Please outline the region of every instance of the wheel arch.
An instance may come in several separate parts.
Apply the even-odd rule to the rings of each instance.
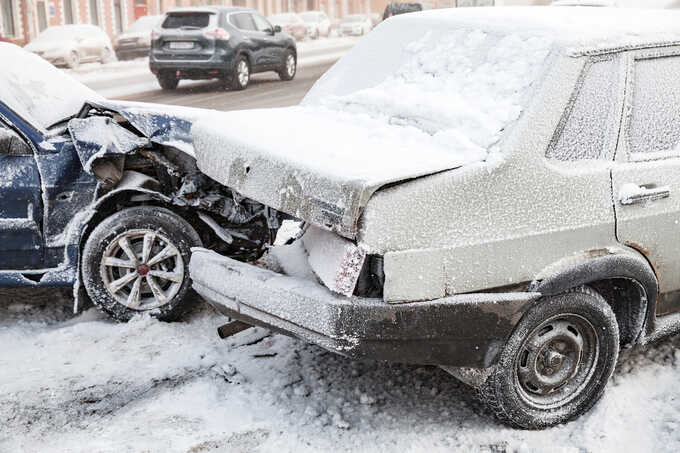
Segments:
[[[529,291],[537,292],[544,296],[556,295],[577,287],[586,285],[594,288],[608,303],[616,315],[621,335],[621,343],[628,346],[639,342],[649,324],[653,322],[659,290],[658,280],[653,269],[645,257],[640,256],[639,252],[629,249],[591,251],[575,258],[570,258],[565,262],[554,265],[530,284]]]

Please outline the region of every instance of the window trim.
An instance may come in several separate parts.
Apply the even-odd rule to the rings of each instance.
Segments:
[[[12,9],[11,13],[12,13],[9,17],[11,22],[14,30],[12,34],[6,34],[7,32],[3,26],[2,33],[5,38],[16,40],[23,38],[23,25],[21,20],[20,9],[21,5],[20,5],[18,0],[8,0]],[[2,4],[0,4],[0,14],[5,14],[4,8],[2,8]],[[0,26],[2,26],[1,22]]]
[[[630,135],[632,128],[632,123],[634,104],[634,89],[636,78],[636,65],[638,61],[668,58],[680,58],[680,47],[674,46],[670,47],[660,47],[629,52],[628,57],[627,79],[626,84],[625,115],[622,125],[619,142],[623,152],[621,154],[624,162],[637,163],[660,161],[680,158],[680,148],[676,151],[662,151],[647,153],[634,153],[630,145]]]

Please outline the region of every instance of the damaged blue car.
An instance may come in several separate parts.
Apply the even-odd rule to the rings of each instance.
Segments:
[[[201,173],[196,166],[190,132],[193,121],[210,112],[156,105],[108,101],[45,61],[11,44],[0,43],[0,54],[5,65],[0,74],[0,159],[3,175],[0,179],[0,286],[74,286],[75,310],[90,301],[114,318],[123,322],[144,311],[162,320],[179,320],[199,299],[191,290],[188,266],[192,246],[205,246],[242,261],[256,261],[275,237],[281,214],[227,189]]]

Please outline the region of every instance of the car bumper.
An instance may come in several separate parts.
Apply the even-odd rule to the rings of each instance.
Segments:
[[[115,49],[115,53],[119,59],[132,58],[137,57],[148,56],[151,48],[147,47],[122,47]]]
[[[162,70],[180,71],[186,74],[185,78],[201,78],[211,72],[217,71],[221,74],[231,73],[234,57],[231,53],[218,53],[211,55],[198,55],[195,60],[190,57],[178,59],[172,59],[172,55],[164,54],[151,53],[149,61],[150,70],[155,73]]]
[[[393,362],[485,368],[494,364],[501,349],[518,321],[526,305],[540,296],[536,293],[489,293],[454,296],[432,301],[398,304],[389,304],[380,299],[353,297],[349,298],[334,294],[318,283],[284,275],[230,259],[204,249],[195,249],[190,266],[194,289],[221,313],[250,324],[264,327],[314,343],[336,353],[353,358],[368,358]]]

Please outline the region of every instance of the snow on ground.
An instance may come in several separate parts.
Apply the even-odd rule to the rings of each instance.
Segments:
[[[68,291],[2,290],[0,310],[0,451],[45,452],[186,452],[225,451],[233,452],[391,451],[417,452],[462,451],[556,451],[560,452],[679,451],[680,389],[677,385],[680,335],[652,347],[625,352],[604,399],[587,415],[573,423],[538,432],[512,430],[498,424],[471,398],[472,390],[437,368],[353,361],[326,352],[317,347],[260,329],[250,329],[225,341],[218,338],[214,329],[225,321],[206,307],[196,311],[186,323],[165,324],[142,316],[127,324],[115,324],[93,309],[71,318]]]

